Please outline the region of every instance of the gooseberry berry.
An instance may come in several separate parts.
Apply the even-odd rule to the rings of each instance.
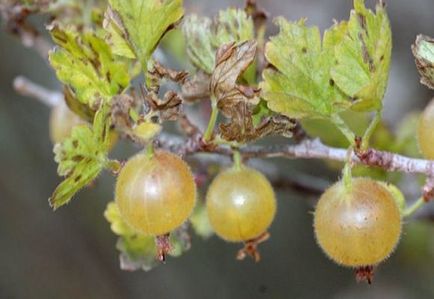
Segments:
[[[120,212],[126,223],[136,230],[146,235],[150,235],[157,236],[166,234],[178,227],[189,217],[194,207],[196,199],[196,187],[193,176],[188,165],[180,158],[175,154],[165,151],[157,151],[152,154],[146,153],[140,153],[128,160],[124,167],[121,170],[117,179],[115,191],[115,197]]]
[[[434,101],[431,101],[428,105],[423,112],[420,117],[418,129],[418,140],[419,148],[423,155],[428,159],[434,160]]]
[[[211,225],[217,234],[225,240],[236,242],[245,241],[253,239],[265,232],[272,222],[275,215],[276,207],[276,202],[274,192],[268,180],[258,171],[248,167],[242,166],[238,167],[233,167],[223,171],[215,178],[209,187],[206,198],[207,211]]]
[[[329,258],[341,265],[352,267],[359,267],[375,265],[386,259],[392,253],[400,238],[401,232],[401,217],[399,208],[393,196],[384,185],[369,178],[352,178],[350,186],[346,186],[343,181],[339,181],[329,188],[321,197],[316,207],[314,218],[314,226],[317,242]]]

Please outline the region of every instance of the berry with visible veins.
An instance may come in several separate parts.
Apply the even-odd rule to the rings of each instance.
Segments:
[[[138,154],[129,160],[125,165],[120,172],[116,183],[115,198],[121,214],[126,222],[134,229],[146,235],[160,236],[166,234],[180,226],[190,215],[194,207],[196,200],[196,187],[193,176],[188,165],[180,158],[176,155],[172,153],[164,151],[157,151],[152,154]]]
[[[314,218],[314,226],[316,238],[320,246],[330,259],[341,265],[358,268],[377,264],[388,258],[395,248],[400,238],[401,232],[401,216],[399,208],[393,196],[384,185],[369,178],[352,178],[351,186],[345,186],[343,181],[339,181],[329,188],[321,197],[316,207]]]
[[[214,179],[209,188],[207,194],[207,210],[210,222],[217,235],[228,241],[238,242],[251,240],[257,238],[267,230],[274,218],[276,210],[276,202],[274,192],[268,180],[258,171],[248,167],[242,166],[240,167],[233,167],[222,172]]]

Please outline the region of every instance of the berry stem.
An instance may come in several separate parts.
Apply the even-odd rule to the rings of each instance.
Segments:
[[[338,114],[334,114],[333,116],[332,114],[332,120],[335,125],[341,132],[346,138],[349,142],[351,147],[352,146],[353,146],[355,142],[355,135],[345,122]]]
[[[378,126],[381,120],[381,111],[379,110],[377,110],[367,129],[364,134],[360,148],[361,151],[364,151],[368,149],[369,145],[370,139],[372,135]]]
[[[344,167],[343,170],[343,180],[346,192],[350,192],[352,188],[352,175],[350,163],[347,162]]]
[[[409,206],[405,208],[402,214],[402,215],[404,218],[412,216],[414,213],[426,203],[425,199],[422,197],[421,197],[418,199]]]
[[[146,154],[148,158],[152,158],[152,157],[154,154],[154,146],[153,142],[150,142],[147,146],[146,150]]]
[[[347,157],[345,165],[343,169],[343,180],[345,188],[348,192],[350,192],[352,188],[352,173],[351,169],[352,165],[352,155],[353,149],[351,146],[347,151]]]
[[[234,150],[233,153],[234,168],[237,170],[240,170],[242,165],[242,159],[239,151],[238,150]]]
[[[212,109],[210,117],[207,128],[203,136],[203,140],[206,141],[210,141],[212,137],[215,125],[217,120],[218,114],[217,102],[215,98],[216,97],[211,97],[211,109]]]

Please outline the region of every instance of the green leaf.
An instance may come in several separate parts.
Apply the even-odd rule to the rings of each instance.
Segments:
[[[430,37],[422,35],[418,35],[415,43],[412,47],[412,50],[415,57],[417,67],[421,76],[421,83],[427,86],[432,89],[434,89],[434,39]]]
[[[253,20],[243,10],[231,8],[220,12],[214,23],[210,18],[191,15],[184,20],[182,28],[186,43],[187,53],[191,61],[195,66],[208,74],[212,74],[215,64],[215,57],[217,49],[224,44],[233,42],[240,43],[254,38],[254,27]]]
[[[140,61],[143,70],[147,71],[147,63],[160,40],[167,30],[183,16],[183,0],[109,0],[112,11],[105,16],[111,19],[107,21],[110,25],[109,31],[112,38],[109,42],[113,45],[115,54],[123,55],[130,58],[135,57]]]
[[[201,17],[194,15],[190,15],[184,20],[182,28],[186,43],[187,49],[187,54],[194,65],[208,74],[212,73],[215,63],[215,49],[212,44],[212,39],[213,37],[211,28],[212,24],[211,20],[206,17]]]
[[[157,252],[155,242],[155,238],[152,236],[146,236],[139,233],[134,230],[128,225],[124,221],[120,213],[116,202],[113,201],[108,203],[104,215],[111,226],[111,230],[119,237],[116,247],[120,252],[120,257],[121,269],[130,271],[142,269],[143,270],[148,271],[158,265],[156,258]],[[170,238],[171,248],[170,255],[175,257],[180,255],[184,252],[189,249],[190,245],[189,241],[190,237],[186,233],[185,228],[181,228],[172,232]]]
[[[330,70],[334,62],[334,46],[341,41],[346,29],[346,23],[342,22],[333,26],[325,32],[322,43],[318,27],[306,27],[304,18],[297,22],[289,22],[280,17],[275,22],[280,28],[279,34],[275,36],[266,44],[265,55],[267,59],[275,68],[266,69],[263,73],[264,80],[261,84],[264,99],[268,102],[268,107],[274,111],[295,118],[327,118],[348,108],[351,103],[349,97],[345,96],[336,86],[330,75]]]
[[[219,47],[224,44],[227,44],[233,42],[243,42],[254,38],[254,26],[252,18],[248,16],[244,10],[238,9],[231,8],[219,12],[218,20],[215,29],[215,36],[213,40],[214,47],[218,48]]]
[[[354,0],[354,10],[351,11],[347,32],[341,43],[336,48],[336,64],[331,70],[332,77],[336,84],[344,93],[353,98],[354,102],[353,109],[361,111],[377,110],[382,108],[382,100],[384,96],[387,85],[390,65],[392,44],[391,31],[389,21],[385,9],[381,3],[377,4],[375,13],[365,7],[364,0]]]
[[[51,206],[56,209],[70,201],[74,194],[94,180],[104,168],[108,161],[107,156],[110,145],[110,137],[109,133],[110,123],[110,107],[104,104],[95,115],[93,126],[81,125],[74,127],[69,138],[62,143],[56,145],[54,149],[55,155],[55,160],[58,164],[58,174],[62,176],[66,176],[65,180],[58,185],[53,194],[49,200]]]
[[[122,92],[129,84],[130,80],[127,65],[114,59],[109,45],[93,31],[86,31],[80,32],[75,28],[71,26],[62,28],[57,25],[53,25],[49,30],[54,41],[58,46],[49,55],[49,59],[51,64],[55,70],[58,78],[64,83],[71,87],[79,101],[96,110],[99,100],[109,101],[112,96]]]
[[[128,34],[123,26],[122,22],[117,14],[109,7],[106,12],[104,17],[103,26],[107,33],[106,40],[110,46],[114,54],[125,57],[131,59],[135,59],[136,57],[133,51],[128,42]]]

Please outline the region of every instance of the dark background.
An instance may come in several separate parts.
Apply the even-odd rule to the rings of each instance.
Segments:
[[[0,36],[0,298],[254,298],[434,298],[434,230],[432,224],[414,223],[410,221],[405,225],[403,241],[391,259],[379,268],[373,285],[357,284],[350,270],[336,266],[325,257],[316,245],[312,232],[312,196],[289,191],[279,193],[277,217],[271,229],[272,238],[261,247],[262,261],[256,265],[250,260],[239,262],[233,258],[239,246],[225,243],[214,237],[206,242],[198,238],[193,239],[193,247],[187,254],[149,272],[130,273],[121,271],[118,264],[118,253],[115,248],[116,239],[102,215],[107,202],[112,200],[114,179],[105,173],[93,188],[84,190],[70,205],[53,213],[48,205],[47,199],[59,181],[48,135],[48,108],[36,101],[16,95],[11,86],[14,77],[22,74],[41,84],[54,88],[59,88],[51,70],[33,51],[22,47],[18,40],[1,31]],[[418,33],[434,36],[434,0],[395,0],[387,2],[392,25],[394,45],[390,81],[385,101],[385,117],[391,128],[408,111],[422,108],[434,94],[420,84],[410,48]],[[307,16],[309,25],[317,24],[323,29],[331,25],[333,18],[339,19],[347,18],[352,4],[349,0],[259,1],[260,5],[266,8],[272,16],[282,15],[292,20]],[[337,174],[319,170],[324,169],[322,161],[280,161],[288,172],[318,169],[314,175],[333,181]],[[243,1],[185,1],[189,10],[211,15],[227,5],[242,6]],[[277,29],[271,26],[271,33]]]

